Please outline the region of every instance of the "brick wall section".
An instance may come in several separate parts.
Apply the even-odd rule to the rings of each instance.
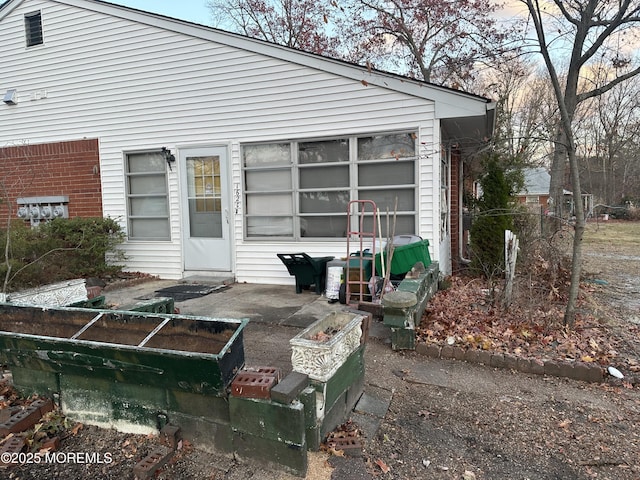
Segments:
[[[452,271],[455,272],[460,269],[460,228],[461,215],[460,194],[460,181],[461,155],[459,150],[452,150],[451,155],[451,185],[450,189],[451,201],[451,210],[450,214],[451,220],[450,230],[451,234],[451,251]]]
[[[69,197],[69,217],[102,217],[102,202],[98,140],[94,139],[83,140],[31,145],[19,145],[0,148],[0,183],[5,187],[12,210],[12,217],[16,219],[17,199],[23,197],[48,196],[57,196],[64,195]],[[9,210],[4,198],[0,205],[0,220],[6,220]]]

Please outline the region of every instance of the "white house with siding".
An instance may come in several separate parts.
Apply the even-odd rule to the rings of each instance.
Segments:
[[[461,161],[466,145],[480,145],[492,135],[494,106],[488,99],[264,42],[209,27],[95,0],[9,0],[0,6],[0,48],[3,63],[0,76],[0,146],[98,139],[103,215],[119,220],[126,232],[127,269],[177,279],[203,274],[233,276],[238,282],[288,284],[294,281],[275,254],[305,252],[312,256],[346,255],[347,205],[351,200],[374,200],[384,217],[398,200],[396,233],[419,235],[430,242],[430,255],[447,274],[458,256]]]

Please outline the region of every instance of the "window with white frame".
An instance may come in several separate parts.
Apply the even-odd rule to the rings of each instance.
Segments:
[[[166,161],[160,152],[130,153],[126,158],[126,189],[128,212],[128,238],[134,240],[157,240],[164,241],[170,239],[168,196],[166,173]]]
[[[275,238],[290,239],[313,238],[345,238],[347,231],[347,209],[350,200],[373,200],[382,213],[396,213],[396,234],[414,234],[416,226],[416,135],[413,131],[360,136],[242,145],[245,203],[245,237],[250,238]],[[365,219],[364,229],[370,232],[374,218]],[[382,235],[387,235],[384,225]],[[351,230],[361,228],[353,225]]]

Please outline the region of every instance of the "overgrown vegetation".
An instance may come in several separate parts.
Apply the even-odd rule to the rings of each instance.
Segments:
[[[3,248],[9,241],[8,255],[0,266],[0,275],[3,280],[5,293],[76,278],[98,277],[116,274],[122,270],[123,252],[116,247],[124,241],[124,234],[119,224],[110,218],[75,218],[68,219],[56,219],[33,228],[18,220],[12,222],[9,230],[0,231],[0,238]]]
[[[485,159],[484,174],[479,181],[482,191],[481,197],[475,201],[476,216],[471,229],[471,268],[474,273],[483,275],[487,278],[492,278],[504,271],[504,230],[513,230],[513,221],[514,207],[512,196],[517,185],[521,180],[521,174],[519,170],[507,171],[501,163],[499,157],[492,156]]]

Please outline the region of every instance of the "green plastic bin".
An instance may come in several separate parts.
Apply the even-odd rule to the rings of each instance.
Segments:
[[[394,275],[400,275],[409,272],[414,265],[418,262],[422,262],[426,268],[431,262],[428,246],[429,246],[429,240],[420,240],[420,241],[404,245],[396,246],[394,249],[390,272]],[[377,272],[382,272],[381,265],[381,255],[378,253],[375,260]],[[385,268],[387,263],[387,253],[385,250]]]

